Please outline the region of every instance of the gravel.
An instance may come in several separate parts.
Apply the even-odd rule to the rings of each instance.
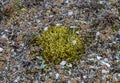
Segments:
[[[116,25],[114,26],[120,27],[120,5],[119,0],[78,0],[47,0],[35,2],[33,0],[33,2],[21,0],[20,8],[26,7],[26,11],[18,15],[14,15],[11,20],[7,17],[1,17],[1,15],[0,16],[0,49],[0,83],[17,83],[21,82],[26,83],[50,83],[54,82],[57,83],[61,82],[70,83],[113,83],[120,82],[120,29],[115,27],[111,30],[111,26]],[[59,65],[55,65],[52,63],[46,64],[41,56],[36,57],[37,53],[33,55],[34,54],[30,54],[35,50],[39,52],[40,48],[34,47],[30,47],[30,43],[32,39],[32,34],[39,34],[40,29],[45,29],[43,30],[47,31],[49,26],[53,26],[51,25],[61,26],[61,25],[65,26],[69,28],[80,28],[82,32],[77,32],[79,36],[80,35],[87,38],[84,42],[91,41],[90,46],[86,45],[85,48],[85,54],[81,55],[85,57],[82,59],[74,64],[69,63],[65,61],[62,61]],[[72,42],[74,45],[76,42],[74,39]],[[0,14],[3,14],[1,12],[0,10]]]

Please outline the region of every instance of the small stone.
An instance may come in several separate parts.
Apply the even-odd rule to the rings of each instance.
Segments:
[[[74,46],[76,44],[76,40],[73,40],[72,43]]]
[[[39,24],[41,21],[38,19],[36,19],[37,23]]]
[[[29,26],[33,24],[31,22],[27,22],[27,23]]]
[[[114,44],[116,44],[116,41],[111,42]]]
[[[100,0],[99,2],[100,4],[104,4],[105,2]]]
[[[76,34],[79,34],[81,32],[77,31],[76,30]]]
[[[84,75],[83,78],[86,79],[88,77]]]
[[[68,4],[69,2],[69,0],[67,0],[64,2]]]
[[[72,67],[72,64],[69,64],[66,66],[71,67]]]
[[[106,79],[105,76],[102,76],[102,80],[105,80]]]
[[[4,49],[0,47],[0,52],[4,51],[2,50]]]
[[[104,61],[108,62],[108,58],[104,58]]]
[[[70,28],[76,28],[76,26],[70,26]]]
[[[93,58],[88,58],[89,61],[95,61],[95,59]]]
[[[18,82],[20,79],[20,77],[17,77],[14,81],[15,83],[19,83]]]
[[[59,64],[63,66],[68,62],[64,61],[63,61]]]
[[[57,73],[56,75],[56,79],[58,79],[59,78],[59,74]]]
[[[119,60],[119,58],[120,60],[119,55],[115,55],[114,58],[115,60]]]
[[[110,72],[108,71],[104,69],[103,68],[102,73],[106,74]]]
[[[73,12],[71,10],[69,13],[68,11],[68,16],[72,16],[73,14]]]
[[[61,26],[61,24],[57,23],[56,26]]]
[[[46,27],[45,26],[44,31],[47,31],[48,29],[48,27]]]
[[[100,32],[98,32],[97,31],[96,36],[99,36],[100,34]]]
[[[119,19],[120,21],[120,16],[118,17]]]
[[[68,71],[69,75],[73,74],[71,72],[71,71]]]
[[[3,36],[2,34],[2,38],[8,39],[6,38],[8,37],[4,34]]]
[[[51,15],[49,17],[51,18],[55,15]]]
[[[36,16],[35,14],[35,18],[38,18],[37,14]]]
[[[116,82],[118,81],[117,74],[113,74],[113,81]]]
[[[102,64],[107,66],[108,67],[112,66],[110,64],[103,61],[101,61]]]
[[[8,32],[10,30],[6,29],[5,32]]]
[[[46,66],[44,63],[44,61],[43,61],[40,67],[40,69],[44,69]]]
[[[98,56],[97,55],[97,59],[99,60],[103,57]]]

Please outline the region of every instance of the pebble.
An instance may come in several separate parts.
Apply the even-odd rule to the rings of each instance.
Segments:
[[[72,16],[73,14],[73,12],[71,10],[69,13],[68,11],[68,16]]]
[[[59,78],[59,74],[57,72],[55,76],[57,76],[54,78],[58,79]]]
[[[4,49],[0,47],[0,52],[4,51],[2,50]]]
[[[44,31],[47,31],[48,29],[48,27],[46,27],[45,26]]]
[[[80,32],[78,31],[76,31],[76,34],[80,34]]]
[[[103,57],[98,56],[97,55],[97,59],[99,60]]]
[[[68,71],[69,75],[73,74],[71,72],[71,71]]]
[[[7,36],[4,34],[3,33],[2,38],[7,39]]]
[[[56,26],[61,26],[62,24],[57,23]]]
[[[69,64],[66,66],[71,67],[72,67],[72,64]]]
[[[14,81],[14,83],[18,83],[18,82],[20,79],[20,77],[17,77]]]
[[[73,40],[72,43],[74,46],[76,44],[76,40]]]
[[[119,60],[120,58],[119,59],[119,54],[116,54],[114,57],[115,60]]]
[[[68,62],[64,61],[63,61],[59,64],[63,66]]]
[[[98,32],[97,31],[96,36],[99,36],[100,34],[100,32]]]
[[[92,58],[88,58],[89,61],[94,61],[96,59]]]
[[[82,77],[85,79],[88,77],[85,75]]]
[[[110,72],[104,69],[102,69],[102,73],[106,74]]]
[[[104,61],[108,62],[108,58],[104,58]]]
[[[70,26],[70,28],[78,28],[75,26]]]
[[[120,16],[118,17],[119,19],[120,21]]]
[[[69,0],[67,0],[64,2],[68,4],[69,2]]]
[[[51,18],[55,15],[51,15],[49,17]]]
[[[10,30],[6,29],[5,32],[8,32]]]
[[[120,73],[118,75],[120,78]]]
[[[105,2],[100,0],[99,2],[100,4],[104,4]]]
[[[110,64],[105,62],[106,61],[101,61],[102,64],[107,66],[108,67],[112,66]]]
[[[37,23],[39,24],[41,21],[38,19],[36,19]]]

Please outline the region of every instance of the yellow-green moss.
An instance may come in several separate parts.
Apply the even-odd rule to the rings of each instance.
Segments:
[[[40,55],[43,57],[46,62],[55,62],[53,63],[58,64],[63,60],[70,62],[73,62],[81,58],[80,54],[84,52],[84,46],[82,40],[82,38],[75,33],[77,29],[75,30],[67,28],[63,26],[51,26],[53,27],[49,27],[47,31],[44,31],[44,30],[40,32],[40,36],[35,39],[34,41],[35,45],[36,45],[42,48],[44,50],[40,51]]]

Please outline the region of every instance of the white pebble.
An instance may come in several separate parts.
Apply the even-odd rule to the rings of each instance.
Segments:
[[[103,57],[98,56],[97,55],[97,59],[99,60]]]
[[[70,28],[76,28],[76,26],[70,26]]]
[[[97,31],[96,36],[99,36],[100,34],[100,32],[98,32]]]
[[[71,83],[69,79],[67,83]]]
[[[68,62],[64,61],[63,61],[59,64],[63,66]]]
[[[69,0],[66,0],[65,3],[69,3]]]
[[[104,1],[101,1],[98,3],[103,4],[104,4]]]
[[[103,68],[102,73],[106,74],[110,72],[108,71],[104,69]]]
[[[0,47],[0,52],[4,51],[2,50],[4,49]]]
[[[102,64],[108,66],[106,67],[110,67],[110,64],[103,61],[101,61]]]
[[[8,29],[6,29],[5,32],[8,32]]]
[[[61,26],[61,24],[57,23],[56,26]]]
[[[119,72],[118,77],[120,77],[120,73]]]
[[[55,15],[51,15],[49,17],[51,18]]]
[[[46,27],[45,26],[44,31],[47,31],[48,29],[48,27]]]
[[[71,71],[68,71],[69,75],[73,74],[71,72]]]
[[[81,32],[77,31],[76,30],[76,34],[79,34]]]
[[[84,79],[88,78],[86,77],[88,76],[83,76]]]
[[[36,20],[38,24],[41,22],[38,18],[37,20]]]
[[[56,79],[58,79],[59,78],[59,74],[57,73],[56,75]]]
[[[120,21],[120,16],[118,17],[119,19]]]
[[[76,40],[73,40],[72,43],[74,46],[76,44]]]
[[[8,37],[4,34],[3,36],[2,34],[2,38],[8,39],[6,38]]]
[[[118,30],[118,34],[120,35],[120,30]]]
[[[71,10],[69,13],[68,11],[68,16],[72,16],[73,12]]]
[[[66,66],[71,67],[72,67],[72,64],[69,64]]]
[[[21,77],[17,77],[14,81],[15,83],[19,83],[18,82],[20,78]]]
[[[88,58],[89,61],[95,61],[95,59],[93,58]]]

